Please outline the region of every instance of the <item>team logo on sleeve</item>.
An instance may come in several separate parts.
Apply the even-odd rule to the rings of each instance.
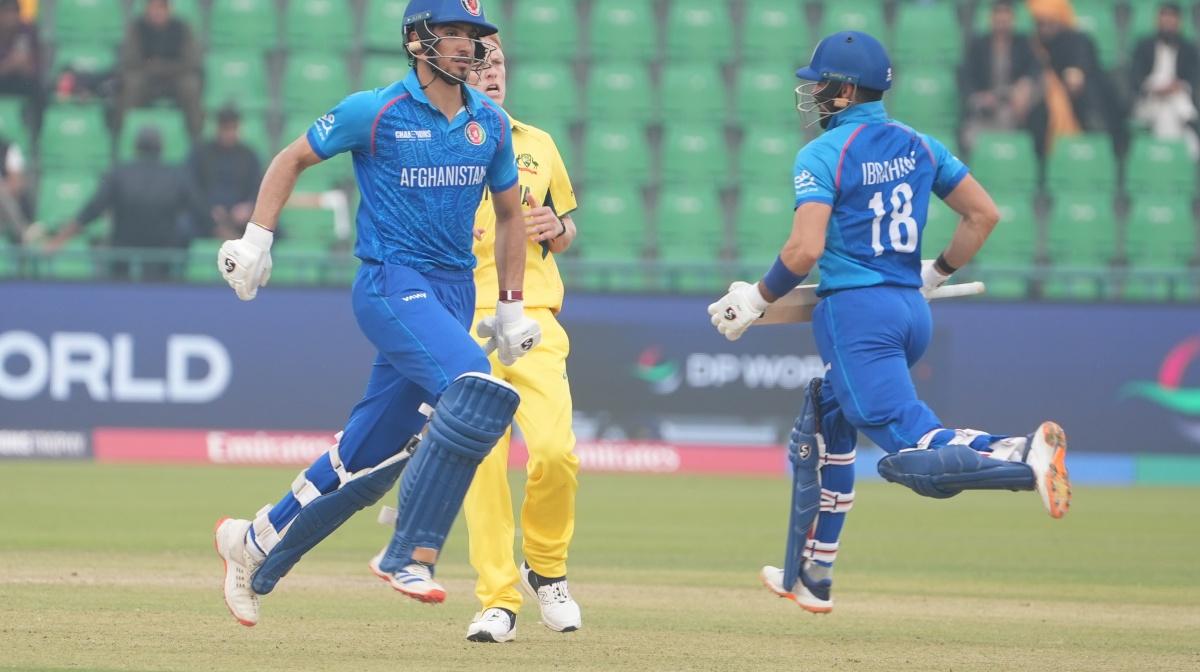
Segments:
[[[473,16],[480,16],[481,9],[479,0],[461,0],[461,4],[465,11],[466,11]]]
[[[482,125],[475,121],[470,121],[465,128],[465,138],[473,145],[481,145],[486,141],[487,135]],[[467,2],[464,0],[464,4]]]
[[[807,170],[802,170],[795,178],[794,182],[796,191],[799,192],[817,187],[815,177]]]
[[[315,124],[319,137],[323,140],[327,139],[330,132],[331,132],[336,121],[336,118],[334,114],[328,114],[319,118]]]

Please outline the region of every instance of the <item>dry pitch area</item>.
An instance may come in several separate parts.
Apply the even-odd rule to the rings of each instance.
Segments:
[[[584,608],[585,630],[566,636],[539,626],[533,607],[522,613],[516,643],[476,645],[462,639],[475,608],[460,521],[440,572],[452,594],[445,605],[430,608],[399,597],[365,570],[366,560],[386,539],[367,511],[310,556],[264,603],[263,623],[245,630],[228,616],[219,593],[220,564],[211,547],[211,524],[220,514],[250,514],[292,480],[292,470],[4,463],[0,474],[0,669],[242,672],[310,670],[705,670],[1199,670],[1200,666],[1200,522],[1200,490],[1080,488],[1068,519],[1051,521],[1033,496],[986,492],[938,503],[883,484],[863,484],[843,542],[835,587],[836,611],[825,617],[811,616],[757,586],[756,568],[780,556],[788,492],[784,480],[593,476],[584,478],[571,568],[572,588]]]

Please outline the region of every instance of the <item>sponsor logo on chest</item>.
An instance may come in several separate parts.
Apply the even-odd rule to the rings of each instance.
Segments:
[[[425,129],[420,129],[416,130],[396,130],[394,134],[396,141],[427,141],[432,139],[432,134],[431,130]]]

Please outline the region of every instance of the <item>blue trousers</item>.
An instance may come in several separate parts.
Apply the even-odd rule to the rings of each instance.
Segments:
[[[468,330],[474,315],[475,293],[472,271],[431,271],[420,273],[402,265],[363,262],[353,285],[352,304],[360,329],[378,351],[364,395],[353,408],[337,449],[346,471],[353,472],[371,467],[396,454],[424,425],[427,418],[418,411],[423,402],[432,406],[450,383],[466,372],[490,373],[490,364]],[[339,481],[327,455],[320,456],[305,472],[306,479],[324,495],[337,489]],[[273,527],[281,532],[300,511],[301,505],[290,490],[267,514]]]
[[[829,367],[824,382],[847,420],[888,453],[915,446],[921,437],[943,425],[931,409],[918,398],[908,370],[924,355],[931,337],[932,321],[928,305],[917,289],[883,286],[839,291],[824,297],[815,310],[813,317],[814,334],[820,355]]]

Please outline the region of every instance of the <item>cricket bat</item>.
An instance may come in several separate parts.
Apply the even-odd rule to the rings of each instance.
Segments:
[[[754,322],[754,326],[765,325],[810,322],[815,308],[820,299],[816,294],[817,284],[800,285],[770,305],[761,317]],[[985,283],[976,281],[961,284],[943,285],[932,291],[929,296],[930,300],[962,297],[983,294],[986,290]]]

